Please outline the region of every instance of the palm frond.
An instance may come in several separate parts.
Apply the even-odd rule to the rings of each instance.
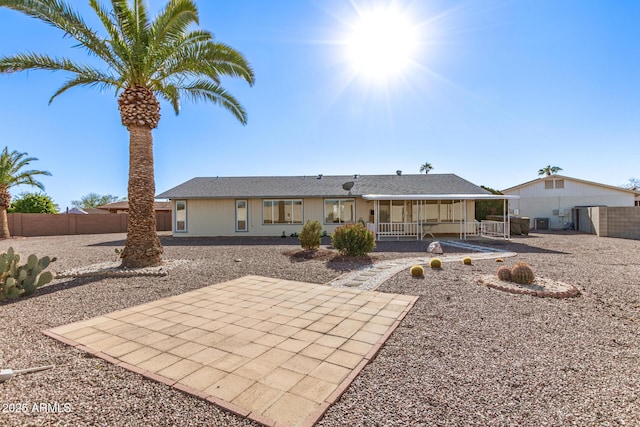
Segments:
[[[152,37],[150,45],[150,54],[153,56],[156,50],[161,46],[166,45],[168,41],[174,41],[180,39],[186,32],[189,25],[199,23],[198,13],[197,8],[192,0],[175,0],[168,3],[151,25],[150,29],[150,33]]]
[[[114,63],[115,59],[104,40],[97,35],[91,28],[89,28],[82,18],[70,5],[63,1],[55,0],[0,0],[0,7],[4,7],[25,13],[25,14],[34,18],[39,19],[56,28],[60,29],[78,41],[81,46],[85,47],[87,51],[98,56],[106,62],[110,64]]]
[[[51,172],[38,170],[20,170],[31,162],[39,159],[32,157],[28,157],[28,153],[22,153],[15,151],[9,152],[6,146],[0,155],[0,188],[5,190],[14,186],[21,185],[32,185],[44,190],[44,185],[33,177],[39,175],[51,176]]]
[[[239,102],[228,92],[218,85],[206,80],[196,80],[188,85],[178,88],[182,94],[193,102],[204,101],[208,101],[220,106],[228,110],[245,126],[247,122],[247,116],[246,112]]]
[[[122,88],[123,84],[122,82],[118,80],[113,76],[106,75],[96,71],[95,74],[84,73],[69,80],[54,93],[49,100],[49,104],[51,104],[55,98],[73,87],[82,86],[88,86],[92,87],[97,86],[103,89],[110,87],[114,87],[118,89]]]

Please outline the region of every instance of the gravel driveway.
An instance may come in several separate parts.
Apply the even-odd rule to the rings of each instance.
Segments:
[[[367,366],[320,422],[321,426],[542,425],[610,426],[640,425],[640,241],[605,238],[567,232],[556,234],[533,234],[506,242],[493,240],[484,243],[497,249],[517,252],[519,257],[504,259],[508,266],[518,260],[530,263],[538,275],[576,285],[583,295],[570,299],[546,299],[506,293],[477,285],[476,277],[494,272],[497,266],[494,260],[475,261],[472,266],[447,262],[441,271],[428,270],[425,279],[414,279],[402,272],[381,286],[378,290],[422,296],[373,362]],[[94,358],[42,335],[40,331],[249,274],[324,283],[365,262],[334,258],[327,252],[316,260],[292,256],[300,249],[295,239],[178,239],[162,236],[166,259],[190,260],[176,267],[165,277],[58,279],[28,298],[0,305],[0,368],[18,368],[55,364],[56,369],[18,377],[0,385],[0,425],[211,426],[249,426],[254,424],[190,396]],[[56,271],[117,259],[113,249],[124,247],[124,234],[105,235],[20,238],[0,242],[0,252],[12,245],[22,256],[32,253],[59,257],[52,269]],[[373,255],[373,261],[424,255],[428,241],[382,243]]]

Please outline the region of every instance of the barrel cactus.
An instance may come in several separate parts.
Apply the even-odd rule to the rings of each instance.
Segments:
[[[516,283],[525,285],[533,283],[535,279],[534,275],[533,270],[527,263],[521,262],[515,265],[511,270],[511,280]]]
[[[470,257],[464,257],[462,261],[464,265],[472,265],[472,258]]]
[[[496,273],[499,280],[504,281],[511,281],[511,270],[510,268],[506,266],[501,266],[503,267],[499,267]]]
[[[410,268],[410,273],[412,277],[424,277],[424,268],[420,265],[415,265]]]
[[[437,258],[432,258],[429,263],[430,267],[433,269],[438,269],[442,267],[442,263],[441,259]]]

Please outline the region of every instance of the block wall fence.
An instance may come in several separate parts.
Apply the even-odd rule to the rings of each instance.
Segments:
[[[11,213],[7,215],[9,228],[11,235],[27,237],[40,236],[88,234],[123,233],[127,232],[128,217],[127,213],[113,214],[33,214]],[[156,212],[157,231],[171,231],[171,212],[167,211]]]

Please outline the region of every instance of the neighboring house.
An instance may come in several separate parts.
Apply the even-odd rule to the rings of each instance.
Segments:
[[[201,177],[192,179],[158,195],[157,198],[170,199],[173,209],[173,236],[271,236],[288,235],[299,232],[306,221],[318,220],[328,234],[341,225],[357,222],[366,223],[368,228],[376,233],[376,237],[412,237],[420,240],[425,234],[440,233],[459,234],[461,238],[476,232],[475,199],[504,199],[506,196],[497,196],[453,174],[402,175],[399,171],[396,175],[300,176],[256,177]]]
[[[128,213],[129,205],[127,201],[121,202],[116,202],[104,205],[98,206],[97,209],[103,212],[114,213]],[[161,212],[171,212],[171,202],[155,202],[155,209],[156,213]]]
[[[638,195],[636,191],[619,187],[558,175],[551,175],[542,177],[501,191],[506,195],[518,195],[519,199],[510,200],[509,207],[512,213],[531,218],[533,229],[556,229],[571,228],[580,229],[580,218],[585,216],[580,214],[582,208],[601,206],[617,207],[634,206],[635,197]]]

